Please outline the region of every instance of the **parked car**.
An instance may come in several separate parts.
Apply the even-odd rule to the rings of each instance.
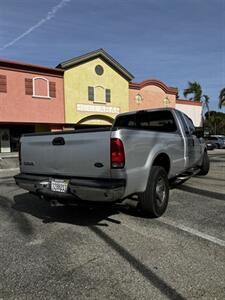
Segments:
[[[206,143],[207,150],[214,150],[216,147],[214,143],[207,139],[205,139],[205,143]]]
[[[225,136],[223,135],[211,135],[212,137],[216,137],[222,140],[223,141],[223,145],[221,147],[223,150],[225,147]]]
[[[223,145],[222,147],[224,150],[225,146],[225,137],[221,137],[222,141],[223,139]]]
[[[121,114],[117,116],[112,127],[108,129],[103,128],[99,129],[76,130],[72,132],[26,134],[21,139],[20,164],[20,173],[14,177],[17,185],[47,200],[56,199],[61,203],[76,202],[88,200],[94,202],[116,202],[121,201],[128,197],[139,202],[139,207],[144,214],[154,217],[159,217],[164,213],[167,207],[169,196],[169,187],[196,174],[206,175],[209,170],[209,161],[206,146],[203,139],[199,137],[191,119],[181,112],[175,109],[164,109],[146,110]]]
[[[220,149],[225,148],[224,140],[222,138],[213,136],[209,136],[208,138],[207,136],[207,142],[209,142],[213,144],[214,144],[214,145],[216,149]]]

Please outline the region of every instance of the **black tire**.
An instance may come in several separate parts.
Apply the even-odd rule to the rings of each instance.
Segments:
[[[203,175],[203,176],[207,175],[209,171],[210,165],[209,159],[207,151],[205,151],[203,156],[202,165],[201,164],[200,168],[201,172],[200,170],[199,175]]]
[[[149,177],[147,185],[145,192],[139,194],[139,206],[141,210],[141,211],[145,216],[152,217],[156,218],[161,216],[166,210],[168,204],[169,194],[169,185],[168,180],[167,173],[163,167],[159,166],[152,166],[149,176]],[[157,194],[157,188],[162,190],[159,190]]]

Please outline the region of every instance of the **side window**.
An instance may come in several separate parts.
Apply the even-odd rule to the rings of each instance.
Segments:
[[[184,115],[184,117],[185,119],[190,132],[192,135],[195,131],[195,127],[191,119],[186,115]]]
[[[182,114],[179,110],[178,112],[180,117],[181,118],[184,129],[186,135],[189,135],[190,134],[188,126],[184,116],[183,113]]]

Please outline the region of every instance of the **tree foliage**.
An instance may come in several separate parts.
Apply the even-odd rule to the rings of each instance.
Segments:
[[[221,112],[211,111],[210,110],[210,115],[209,117],[209,112],[206,112],[205,116],[205,120],[204,125],[205,129],[209,131],[209,134],[221,135],[225,135],[225,114]]]
[[[192,96],[189,100],[198,102],[202,102],[202,110],[204,111],[205,107],[206,108],[209,114],[209,118],[210,116],[209,101],[210,97],[207,95],[203,94],[201,86],[198,82],[194,81],[193,82],[189,81],[188,82],[188,86],[184,91],[183,93],[186,98],[188,95],[192,95]]]
[[[219,108],[221,108],[223,104],[224,106],[225,104],[225,88],[224,88],[220,91],[219,100]]]
[[[202,97],[202,90],[201,86],[198,82],[194,81],[193,82],[189,81],[188,82],[188,87],[184,90],[183,94],[185,98],[190,95],[192,95],[193,96],[189,98],[189,100],[196,101],[196,102],[200,102]]]

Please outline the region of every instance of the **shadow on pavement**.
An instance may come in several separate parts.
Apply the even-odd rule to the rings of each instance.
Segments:
[[[196,194],[207,197],[214,199],[221,200],[225,201],[225,194],[223,193],[214,192],[197,188],[188,186],[180,185],[182,186],[176,187],[180,190],[182,190],[191,193]]]
[[[94,233],[113,249],[120,256],[126,261],[140,274],[152,285],[158,289],[164,295],[169,299],[173,299],[184,300],[184,297],[162,279],[153,271],[139,260],[126,249],[118,243],[102,230],[99,226],[110,226],[105,221],[114,222],[112,223],[120,224],[120,222],[112,218],[111,215],[119,214],[121,209],[126,214],[135,210],[130,211],[121,205],[107,205],[105,204],[91,207],[73,206],[59,206],[51,207],[49,203],[44,200],[42,200],[35,196],[28,193],[24,193],[14,197],[14,203],[11,207],[18,212],[27,213],[43,220],[43,222],[57,222],[73,224],[83,226],[88,226],[93,233]]]
[[[144,277],[154,286],[164,295],[169,299],[173,300],[174,299],[180,300],[184,300],[185,298],[173,288],[170,286],[162,279],[149,268],[140,261],[134,256],[131,254],[123,247],[104,232],[99,228],[98,228],[94,226],[90,228],[92,231],[115,251],[125,260],[138,272]]]
[[[210,181],[214,180],[215,181],[220,181],[218,182],[223,181],[221,182],[225,183],[225,178],[218,178],[210,176],[206,175],[208,176],[206,176],[203,178],[201,177],[203,176],[195,176],[195,178],[203,179],[204,181],[206,180],[210,180]]]
[[[33,233],[33,228],[31,222],[20,212],[13,209],[12,210],[13,206],[11,202],[8,198],[1,196],[0,199],[0,210],[5,212],[3,213],[6,215],[7,215],[8,220],[11,222],[15,223],[17,226],[16,228],[24,235],[32,235]]]
[[[103,221],[114,222],[112,223],[120,224],[121,223],[110,216],[120,213],[120,208],[127,213],[130,212],[120,205],[110,205],[106,206],[106,204],[91,207],[71,206],[61,206],[51,207],[46,201],[42,200],[35,196],[28,193],[24,193],[14,197],[14,203],[11,207],[18,212],[22,213],[27,213],[43,220],[43,222],[57,222],[66,223],[84,226],[88,226],[93,233],[94,233],[113,249],[120,256],[126,261],[139,273],[152,285],[156,287],[162,294],[167,296],[168,299],[173,299],[184,300],[185,298],[156,274],[121,245],[118,243],[102,230],[100,226],[110,226]]]
[[[114,223],[120,224],[120,222],[110,217],[111,216],[119,213],[118,208],[114,205],[109,205],[103,204],[93,205],[92,207],[88,206],[51,206],[48,202],[28,193],[24,193],[14,197],[14,203],[12,208],[17,211],[27,213],[38,218],[43,220],[44,223],[58,222],[71,224],[83,226],[91,226],[95,225],[102,226],[108,226],[107,222],[100,222],[103,221],[108,221]]]

